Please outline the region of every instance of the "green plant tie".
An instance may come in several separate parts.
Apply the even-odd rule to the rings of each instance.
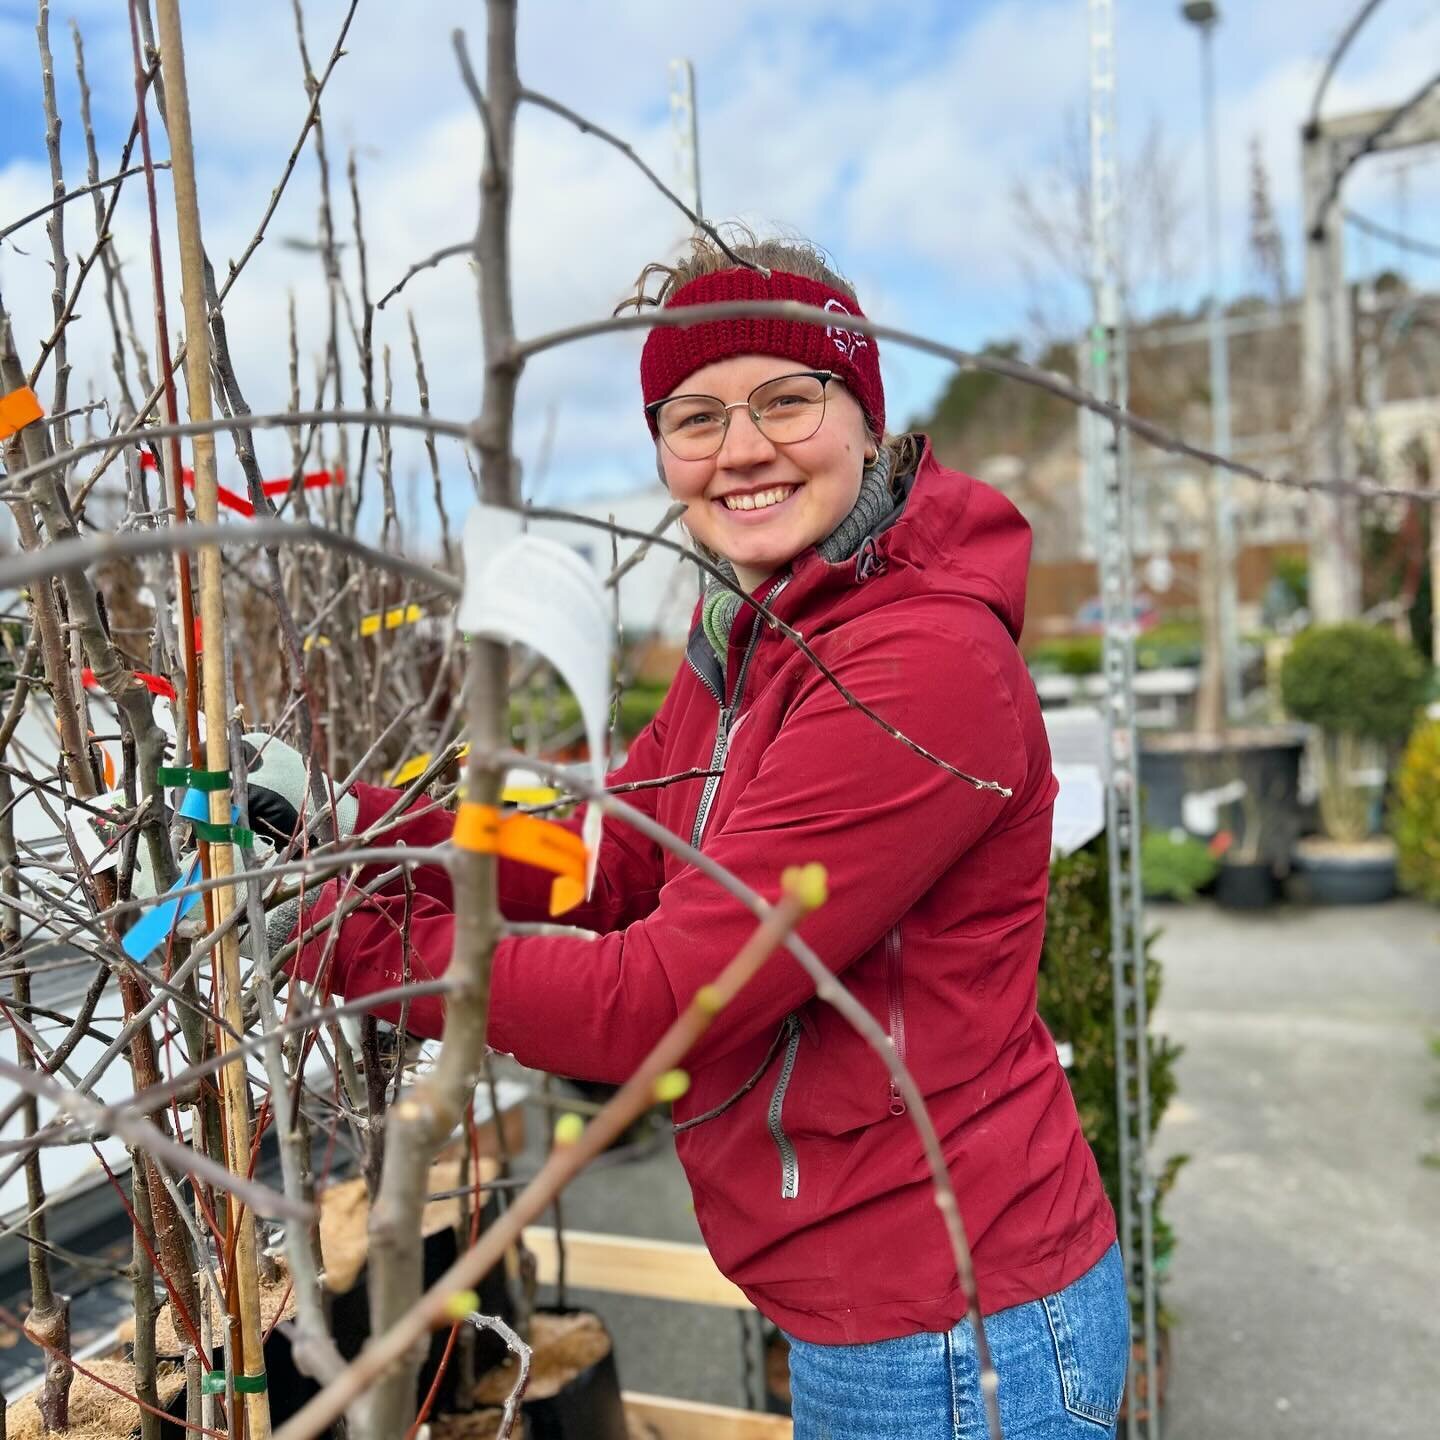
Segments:
[[[228,842],[243,848],[253,848],[256,840],[255,832],[237,824],[219,824],[192,818],[190,822],[195,833],[202,839],[211,843],[223,843]]]
[[[267,1374],[263,1372],[256,1375],[235,1375],[233,1384],[237,1394],[264,1393],[267,1388]],[[201,1393],[213,1395],[227,1393],[227,1377],[224,1369],[207,1371],[201,1378]]]
[[[168,787],[186,786],[204,792],[222,791],[231,784],[230,770],[213,771],[197,767],[176,767],[160,766],[157,773],[158,784]]]

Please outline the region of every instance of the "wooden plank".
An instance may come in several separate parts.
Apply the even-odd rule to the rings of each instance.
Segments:
[[[739,1309],[752,1308],[743,1293],[719,1272],[704,1245],[650,1240],[565,1229],[566,1285],[580,1289]],[[557,1273],[557,1253],[553,1228],[536,1225],[524,1230],[524,1244],[536,1256],[540,1283],[555,1284]]]
[[[623,1397],[632,1434],[645,1440],[793,1440],[793,1425],[789,1418],[626,1391]]]

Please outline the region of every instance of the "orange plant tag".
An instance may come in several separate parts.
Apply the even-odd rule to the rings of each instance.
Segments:
[[[585,898],[587,851],[582,839],[559,826],[529,815],[503,815],[493,806],[465,803],[458,808],[452,840],[458,847],[472,852],[493,853],[556,873],[550,897],[550,913],[555,916],[573,908]]]
[[[451,841],[458,847],[471,852],[494,853],[498,851],[500,812],[493,806],[464,803],[458,809]]]
[[[0,398],[0,440],[7,439],[29,424],[43,417],[45,412],[36,395],[29,387],[20,387]]]

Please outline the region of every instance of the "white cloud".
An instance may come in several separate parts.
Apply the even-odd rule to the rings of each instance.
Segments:
[[[706,208],[786,225],[823,243],[857,282],[869,312],[965,344],[1024,329],[1026,297],[1016,257],[1025,249],[1008,197],[1015,177],[1035,174],[1056,148],[1066,112],[1085,103],[1087,45],[1079,0],[1017,0],[961,7],[929,0],[899,9],[858,0],[736,0],[724,7],[677,6],[662,0],[521,0],[522,78],[629,139],[664,178],[672,173],[665,63],[683,53],[698,66]],[[379,296],[417,259],[472,230],[477,207],[478,125],[457,76],[448,35],[463,24],[483,75],[483,7],[451,0],[382,5],[363,0],[324,104],[335,214],[348,276],[355,268],[345,164],[357,152],[373,296]],[[526,109],[518,129],[513,227],[516,323],[523,335],[608,313],[645,261],[667,254],[681,233],[678,218],[618,154],[551,115]],[[207,240],[221,273],[250,237],[307,108],[286,0],[186,9],[187,46]],[[1226,180],[1226,245],[1232,284],[1243,278],[1249,137],[1263,138],[1296,272],[1298,131],[1325,50],[1353,8],[1350,0],[1272,0],[1228,15],[1217,40]],[[653,472],[635,378],[640,339],[631,336],[589,342],[538,358],[523,377],[516,449],[532,468],[554,415],[547,495],[648,481]],[[287,404],[287,299],[295,297],[307,404],[328,305],[317,259],[282,242],[316,233],[316,162],[308,148],[268,233],[226,309],[239,375],[256,410]],[[477,408],[483,366],[474,277],[461,259],[419,276],[375,321],[376,346],[391,346],[397,408],[415,405],[404,310],[412,308],[423,340],[436,413],[465,418]],[[1201,194],[1197,41],[1167,5],[1120,0],[1122,126],[1131,137],[1162,113],[1191,199]],[[1440,46],[1440,15],[1414,2],[1386,7],[1334,83],[1329,110],[1396,100],[1421,78]],[[81,13],[109,166],[130,115],[129,40],[121,7],[85,0]],[[48,244],[37,226],[18,238],[29,254],[0,245],[0,285],[31,350],[48,325]],[[145,343],[153,350],[144,192],[131,182],[114,226]],[[107,330],[98,292],[88,295],[72,341],[73,394],[110,389]],[[49,187],[37,114],[31,142],[0,162],[0,217],[43,203]],[[922,408],[945,376],[942,365],[886,347],[891,416],[900,422]],[[312,64],[324,66],[345,6],[342,0],[313,0],[305,9]],[[1357,178],[1354,197],[1393,219],[1393,182],[1378,167]],[[1411,177],[1413,214],[1435,213],[1440,166]],[[71,89],[62,75],[68,173],[83,170]],[[89,205],[67,211],[71,255],[94,236]],[[398,474],[426,473],[417,441],[396,439]],[[177,261],[166,243],[172,329],[181,328]],[[469,487],[455,448],[445,461],[458,499]],[[285,468],[286,441],[265,436],[266,464]],[[161,181],[162,224],[169,224],[169,188]]]

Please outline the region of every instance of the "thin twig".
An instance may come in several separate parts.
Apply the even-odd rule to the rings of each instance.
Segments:
[[[548,96],[523,88],[520,92],[521,100],[550,111],[573,124],[583,133],[591,134],[614,147],[634,164],[669,201],[684,214],[693,226],[703,231],[735,266],[753,271],[768,279],[771,272],[763,265],[738,255],[728,244],[715,226],[691,209],[675,192],[670,189],[640,157],[630,144]]]
[[[311,1208],[214,1163],[207,1155],[177,1142],[144,1119],[129,1114],[127,1104],[103,1105],[46,1077],[28,1071],[0,1057],[0,1073],[25,1091],[35,1094],[96,1132],[114,1134],[175,1168],[178,1173],[194,1175],[235,1196],[261,1216],[302,1221],[310,1219]]]
[[[944,358],[960,366],[1017,381],[1095,413],[1160,450],[1199,461],[1261,483],[1312,492],[1356,495],[1367,498],[1405,498],[1433,504],[1439,498],[1432,490],[1383,486],[1340,478],[1305,479],[1288,474],[1275,475],[1197,446],[1153,421],[1102,400],[1060,374],[997,355],[968,351],[861,316],[846,316],[845,328]],[[583,339],[629,330],[647,330],[655,326],[684,328],[720,319],[767,316],[823,326],[834,326],[834,313],[793,301],[729,301],[676,308],[657,307],[634,314],[606,317],[516,342],[516,359],[520,364],[547,350]]]
[[[474,247],[473,239],[466,240],[442,247],[423,260],[412,264],[399,281],[394,284],[377,302],[376,308],[383,310],[388,301],[400,293],[414,276],[426,270],[436,267],[446,259],[461,255],[473,255]]]
[[[144,166],[131,166],[108,178],[67,190],[63,196],[59,197],[0,228],[0,241],[54,210],[74,200],[119,184],[127,179],[144,172]],[[160,161],[155,164],[155,169],[169,169],[169,161]]]

